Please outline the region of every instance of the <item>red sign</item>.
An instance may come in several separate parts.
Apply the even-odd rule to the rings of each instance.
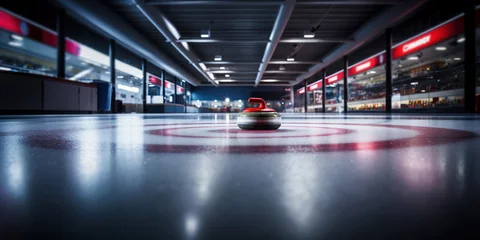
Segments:
[[[453,37],[460,34],[464,31],[464,17],[460,17],[452,21],[446,23],[432,30],[422,34],[394,47],[392,50],[392,58],[396,59],[418,51]]]
[[[171,82],[167,81],[165,81],[165,87],[170,89],[170,87],[171,89],[173,84]]]
[[[354,65],[348,69],[348,72],[349,76],[352,76],[366,71],[381,65],[385,63],[385,53],[383,53],[376,56],[370,58],[359,63]]]
[[[0,28],[7,31],[23,36],[30,38],[30,39],[38,41],[55,48],[57,47],[57,34],[29,23],[23,20],[4,11],[0,10]],[[73,41],[67,39],[65,45],[65,50],[69,53],[78,56],[80,47],[78,44]]]
[[[304,94],[305,92],[305,88],[303,88],[305,87],[301,88],[297,90],[298,94]]]
[[[161,79],[158,78],[152,75],[150,75],[149,78],[149,82],[155,85],[161,86],[162,84],[162,83]]]
[[[322,87],[322,81],[318,81],[308,86],[308,91],[312,91],[314,90]]]
[[[183,94],[184,92],[184,88],[180,86],[177,86],[177,94]]]
[[[344,72],[342,71],[333,75],[331,75],[328,77],[327,78],[327,85],[330,84],[337,82],[343,79],[344,77]]]

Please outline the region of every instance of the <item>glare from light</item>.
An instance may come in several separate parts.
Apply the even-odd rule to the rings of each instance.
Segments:
[[[217,108],[217,105],[214,105],[215,108]]]
[[[23,41],[23,37],[22,37],[18,35],[12,34],[11,37],[16,40],[19,41]]]
[[[186,95],[189,96],[191,95],[190,90],[189,92],[188,90]]]
[[[118,83],[117,88],[120,89],[130,92],[137,93],[139,92],[139,88],[125,85],[121,84],[119,84]]]
[[[456,41],[459,43],[461,43],[465,41],[465,38],[463,37],[461,38],[460,38]]]
[[[110,74],[110,72],[108,71],[106,71],[105,74]]]
[[[304,34],[304,38],[314,38],[315,36],[315,34],[310,32],[305,32]]]
[[[239,100],[239,102],[242,102],[242,100]]]
[[[426,92],[424,91],[426,90],[421,90],[422,93]]]
[[[122,79],[125,77],[121,75],[119,76],[117,76],[117,78]]]
[[[229,103],[231,101],[229,100],[231,99],[227,98],[226,97],[225,102]]]
[[[236,82],[236,80],[228,79],[224,80],[218,80],[218,82]]]
[[[198,222],[196,218],[194,216],[190,215],[189,217],[188,215],[185,221],[185,225],[186,231],[189,236],[191,236],[195,235],[196,232],[198,227]]]
[[[296,60],[292,57],[288,57],[287,60],[288,61],[293,62],[291,61],[295,61]]]
[[[214,100],[214,102],[217,102],[217,100]]]
[[[225,67],[223,66],[220,67],[221,70],[225,70]]]
[[[205,64],[203,63],[199,63],[200,67],[205,71],[207,71],[207,68]]]
[[[407,59],[409,60],[418,60],[418,57],[414,56],[412,56]]]
[[[460,61],[462,59],[457,57],[453,59],[456,61]]]
[[[220,55],[216,55],[214,58],[215,61],[222,61],[222,56]]]
[[[10,40],[9,45],[17,47],[19,47],[23,46],[23,43],[18,41],[11,41]]]
[[[151,84],[147,85],[150,87],[154,87],[156,85]]]
[[[437,51],[443,51],[447,50],[447,48],[443,46],[439,46],[435,48]]]
[[[89,69],[84,70],[78,73],[69,79],[72,80],[77,80],[87,75],[93,71],[93,68],[89,68]]]
[[[261,80],[261,82],[277,82],[280,80],[272,79],[264,79],[266,80]]]
[[[412,82],[411,85],[418,85],[418,82]]]
[[[227,78],[231,76],[229,74],[225,74],[225,78],[226,76]]]
[[[367,73],[371,74],[375,74],[377,72],[375,71],[370,71]]]
[[[3,71],[10,71],[13,69],[6,67],[0,67],[0,70]]]
[[[201,34],[201,38],[209,38],[209,35],[207,34]]]

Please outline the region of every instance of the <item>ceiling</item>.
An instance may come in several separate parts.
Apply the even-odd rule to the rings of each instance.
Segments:
[[[196,57],[195,62],[205,64],[207,72],[212,73],[219,86],[255,85],[264,54],[282,5],[286,2],[282,0],[235,1],[219,0],[178,1],[172,0],[145,0],[136,2],[157,11],[170,21],[179,34],[179,41]],[[289,86],[294,83],[297,77],[306,72],[334,49],[347,42],[353,42],[352,34],[362,26],[368,23],[372,18],[393,5],[401,5],[405,1],[393,0],[333,0],[327,1],[297,0],[287,20],[281,29],[280,41],[274,48],[273,53],[265,68],[258,85],[282,85]],[[173,59],[201,81],[203,85],[212,85],[204,75],[174,47],[131,0],[108,0],[104,3],[164,51]],[[201,31],[210,29],[210,38],[200,38]],[[315,36],[311,39],[304,38],[304,31],[313,32]],[[221,62],[214,61],[215,54],[223,56]],[[288,57],[294,57],[294,62],[286,62]]]

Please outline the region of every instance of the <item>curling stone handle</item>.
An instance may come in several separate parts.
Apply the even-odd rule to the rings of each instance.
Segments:
[[[258,103],[260,104],[258,108],[259,109],[265,109],[266,107],[266,102],[261,98],[252,98],[254,97],[250,98],[249,97],[248,102],[253,103]]]

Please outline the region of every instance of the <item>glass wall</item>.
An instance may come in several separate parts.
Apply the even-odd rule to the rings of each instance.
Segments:
[[[302,87],[296,90],[295,89],[294,96],[294,112],[304,112],[304,107],[305,101],[303,93],[304,95],[305,93],[305,89],[306,88]]]
[[[322,112],[322,80],[319,80],[309,85],[308,86],[308,112]]]
[[[476,37],[476,112],[479,113],[480,113],[480,27],[479,25],[476,29],[475,33]],[[476,22],[480,22],[480,15],[478,14],[475,16],[477,17]]]
[[[176,79],[176,84],[177,82],[176,89],[176,97],[175,97],[177,105],[178,104],[185,104],[186,99],[185,88],[186,83],[185,80]]]
[[[344,76],[343,71],[341,71],[326,77],[328,78],[327,79],[326,92],[326,112],[339,112],[339,113],[344,111],[343,106],[344,102],[343,97],[344,88],[343,79]]]
[[[385,59],[384,54],[379,54],[381,55],[371,57],[359,63],[349,67],[348,86],[349,95],[348,104],[348,111],[385,111],[385,101],[386,91],[385,80],[386,80],[384,60]]]

